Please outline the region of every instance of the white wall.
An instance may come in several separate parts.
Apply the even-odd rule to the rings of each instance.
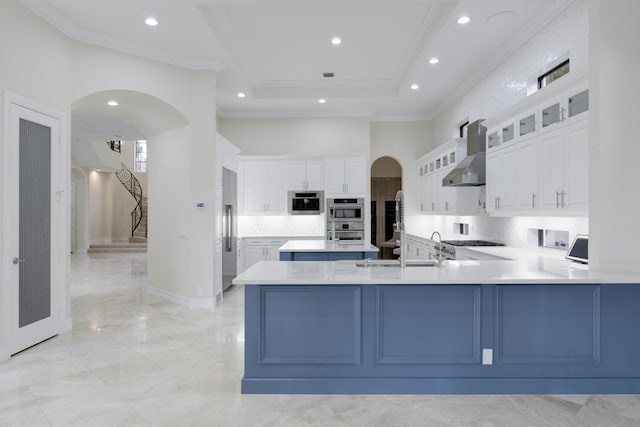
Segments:
[[[69,129],[69,89],[71,84],[69,59],[71,46],[68,39],[14,0],[3,0],[0,15],[0,56],[2,64],[0,68],[0,90],[7,90],[47,106],[63,112],[67,115],[66,129]],[[68,154],[62,159],[60,167],[65,175],[64,181],[68,189],[70,183],[69,138],[67,134],[63,138],[63,152]],[[65,287],[65,318],[70,322],[70,302],[68,280],[69,258],[67,254],[64,261],[67,280]],[[5,263],[0,263],[0,309],[7,296],[1,291],[5,288],[3,267]],[[0,360],[3,356],[3,348],[6,338],[4,334],[5,326],[0,315]],[[4,103],[0,103],[0,138],[4,138]],[[3,211],[2,201],[5,196],[2,189],[3,182],[0,186],[0,216]],[[4,150],[4,139],[0,143],[0,163]],[[0,242],[4,242],[4,237],[0,228]],[[3,252],[3,258],[9,258]],[[7,246],[0,245],[0,250]],[[69,205],[66,199],[64,205]],[[66,215],[68,220],[68,207]]]
[[[637,164],[640,156],[637,127],[640,95],[638,80],[640,73],[640,26],[636,23],[640,12],[640,3],[636,0],[620,0],[594,1],[590,3],[591,32],[590,47],[590,96],[591,100],[590,123],[590,262],[591,268],[609,271],[631,271],[640,272],[640,251],[637,246],[640,236],[638,221],[640,217],[640,169]]]
[[[93,170],[87,170],[89,185],[89,210],[88,214],[89,224],[89,240],[90,244],[112,242],[113,206],[112,172],[100,172]]]
[[[219,132],[240,149],[242,155],[299,155],[312,156],[352,154],[359,154],[368,155],[370,150],[370,129],[369,120],[364,118],[331,118],[235,119],[219,119],[220,127]]]
[[[576,0],[565,10],[497,67],[477,85],[449,108],[434,119],[434,140],[441,144],[452,138],[457,124],[465,118],[473,119],[487,119],[527,97],[527,80],[537,75],[540,70],[560,56],[569,51],[571,74],[587,74],[589,66],[589,48],[588,44],[589,26],[589,17],[587,0]]]

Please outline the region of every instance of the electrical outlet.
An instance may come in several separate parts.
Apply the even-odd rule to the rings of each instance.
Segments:
[[[493,363],[493,349],[483,349],[482,358],[482,364],[485,365],[492,365]]]
[[[197,290],[197,295],[198,297],[202,297],[204,293],[202,287],[198,287]]]

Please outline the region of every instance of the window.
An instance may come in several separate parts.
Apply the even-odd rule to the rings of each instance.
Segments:
[[[569,59],[565,60],[565,61],[538,77],[538,89],[541,89],[556,80],[565,75],[569,73],[570,69],[570,64]]]
[[[147,140],[135,140],[134,167],[134,172],[147,172]]]

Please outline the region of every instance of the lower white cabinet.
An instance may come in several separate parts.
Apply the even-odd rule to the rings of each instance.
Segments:
[[[516,187],[516,172],[517,168],[516,161],[515,146],[511,145],[487,155],[486,162],[486,208],[488,213],[498,215],[509,213],[515,209],[517,188]]]
[[[245,239],[241,248],[241,255],[243,268],[242,272],[260,261],[279,261],[279,248],[286,242],[287,238],[252,238],[250,239]]]
[[[507,258],[482,252],[481,250],[475,250],[462,247],[456,249],[456,260],[506,260]]]

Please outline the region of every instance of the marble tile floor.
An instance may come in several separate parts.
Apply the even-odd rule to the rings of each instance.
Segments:
[[[25,351],[0,364],[0,426],[293,426],[431,426],[438,427],[461,426],[485,427],[496,426],[640,426],[640,396],[636,395],[362,395],[240,395],[240,382],[243,371],[243,288],[232,288],[215,310],[190,310],[146,294],[146,254],[98,254],[94,255],[72,255],[72,300],[73,330]]]

